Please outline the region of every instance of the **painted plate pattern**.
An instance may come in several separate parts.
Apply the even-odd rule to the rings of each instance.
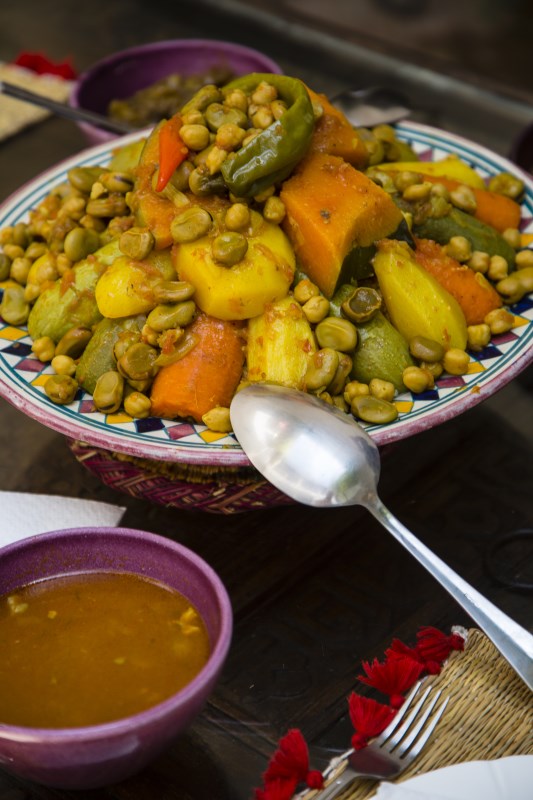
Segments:
[[[140,457],[200,465],[239,466],[250,465],[233,434],[214,434],[201,425],[155,418],[136,420],[123,413],[105,415],[95,411],[90,396],[80,390],[74,402],[68,406],[57,406],[47,398],[43,386],[53,369],[34,358],[31,349],[31,340],[25,329],[7,325],[0,319],[0,394],[27,415],[68,436],[98,447]],[[445,376],[438,380],[433,390],[416,395],[407,392],[395,397],[400,417],[390,425],[367,425],[367,430],[380,446],[410,436],[442,423],[472,407],[503,387],[533,360],[533,299],[529,295],[511,308],[517,323],[511,332],[493,338],[489,346],[479,353],[473,354],[468,374],[461,377]],[[407,122],[397,125],[398,137],[410,143],[422,160],[435,160],[455,153],[472,166],[486,179],[503,170],[520,176],[526,185],[526,196],[523,205],[521,231],[533,234],[533,180],[507,160],[463,138],[416,123]],[[139,137],[138,133],[84,151],[52,168],[21,188],[0,207],[0,229],[26,219],[29,211],[47,195],[52,187],[65,181],[68,170],[74,166],[107,165],[118,142],[126,143]]]

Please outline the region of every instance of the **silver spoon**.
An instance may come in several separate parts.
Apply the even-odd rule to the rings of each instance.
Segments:
[[[400,92],[382,87],[370,87],[365,89],[355,90],[343,90],[331,98],[331,102],[344,113],[353,126],[364,127],[371,127],[381,124],[396,122],[409,116],[411,111],[407,98]]]
[[[56,115],[77,122],[86,122],[114,133],[121,134],[131,133],[134,129],[130,125],[110,119],[103,115],[94,112],[72,107],[64,103],[58,102],[46,97],[5,81],[0,81],[0,93],[5,95],[46,109]]]
[[[487,635],[529,688],[533,690],[533,636],[505,614],[459,576],[400,523],[383,504],[376,493],[380,470],[380,458],[377,446],[364,430],[352,417],[314,397],[299,391],[269,384],[252,384],[238,392],[231,403],[230,413],[233,429],[244,451],[257,470],[276,487],[298,502],[317,507],[364,506],[441,584]]]

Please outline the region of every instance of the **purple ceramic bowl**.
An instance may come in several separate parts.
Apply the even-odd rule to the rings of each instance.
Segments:
[[[127,97],[172,73],[189,75],[205,71],[215,66],[228,66],[237,76],[252,72],[281,73],[281,68],[267,56],[256,50],[238,44],[215,40],[187,39],[156,42],[120,51],[98,62],[80,76],[73,89],[70,99],[71,106],[105,114],[109,103],[114,98],[121,99]],[[87,123],[79,123],[90,144],[99,144],[114,138],[114,134]]]
[[[0,550],[0,594],[9,593],[32,581],[83,571],[117,571],[135,573],[158,581],[181,592],[194,604],[205,621],[211,642],[211,656],[201,672],[182,690],[165,701],[143,712],[113,722],[85,727],[64,729],[40,729],[0,724],[0,767],[20,777],[50,786],[67,789],[91,789],[117,782],[137,772],[162,751],[198,714],[215,684],[226,658],[232,634],[232,609],[225,587],[210,566],[190,550],[170,540],[145,532],[123,528],[78,528],[47,533],[25,539]]]

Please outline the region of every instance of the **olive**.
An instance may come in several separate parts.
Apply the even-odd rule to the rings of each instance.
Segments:
[[[118,410],[122,403],[124,388],[124,378],[117,371],[107,371],[100,375],[96,383],[93,395],[93,401],[96,408],[103,413],[112,413]]]
[[[153,249],[155,241],[153,234],[149,228],[133,227],[122,233],[119,239],[119,247],[122,253],[131,259],[140,261],[146,258]]]
[[[338,317],[327,317],[318,324],[315,330],[315,334],[320,348],[331,348],[343,352],[349,352],[355,349],[357,342],[357,331],[353,323],[346,319]]]
[[[142,342],[138,342],[131,345],[122,356],[118,359],[117,364],[118,369],[122,376],[129,380],[140,381],[144,381],[154,376],[157,368],[155,363],[158,353],[156,349]]]
[[[155,300],[159,303],[176,303],[185,301],[190,299],[194,296],[195,289],[193,285],[186,281],[162,281],[154,286],[153,293]]]
[[[173,219],[170,229],[173,240],[178,243],[185,243],[194,241],[207,234],[212,224],[212,219],[209,212],[199,206],[193,206],[188,208]]]
[[[333,348],[325,348],[318,351],[312,355],[309,361],[304,381],[307,390],[317,392],[322,391],[329,386],[335,377],[339,364],[339,354]]]
[[[398,410],[394,404],[382,399],[368,395],[358,395],[351,402],[351,410],[353,415],[366,422],[376,424],[385,424],[394,421],[398,415]]]
[[[25,299],[24,294],[24,290],[22,286],[15,285],[4,288],[3,297],[0,306],[0,315],[5,322],[16,327],[23,324],[27,321],[30,310],[30,306]]]
[[[70,376],[65,374],[56,374],[49,377],[44,386],[45,392],[51,401],[57,404],[64,405],[70,404],[74,399],[78,389],[78,384],[76,380]]]
[[[76,262],[85,258],[90,254],[96,251],[100,245],[100,238],[98,233],[93,229],[81,227],[76,227],[68,232],[64,240],[63,248],[65,254],[71,261]]]
[[[181,303],[171,304],[161,304],[155,307],[149,314],[145,323],[153,330],[160,332],[173,328],[184,327],[192,321],[196,310],[196,305],[192,299]]]
[[[211,250],[214,260],[227,266],[230,267],[241,261],[246,254],[248,247],[248,240],[243,234],[233,231],[229,231],[216,236],[211,245]]]
[[[63,335],[57,344],[55,351],[55,355],[67,355],[74,359],[80,357],[92,336],[92,331],[86,328],[80,327],[73,327]]]
[[[382,304],[382,298],[380,294],[376,289],[369,287],[357,287],[349,299],[342,303],[341,310],[347,318],[357,323],[365,323],[372,319],[380,309]]]

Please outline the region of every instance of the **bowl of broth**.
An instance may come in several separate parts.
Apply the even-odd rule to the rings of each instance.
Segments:
[[[145,44],[110,54],[92,65],[80,75],[72,90],[70,104],[74,107],[96,112],[135,128],[144,128],[176,113],[201,86],[210,83],[223,85],[234,77],[252,72],[281,73],[281,67],[267,55],[253,48],[233,42],[205,39],[175,39]],[[93,124],[80,123],[80,127],[91,144],[98,144],[113,139],[115,135]]]
[[[0,569],[0,767],[20,777],[49,786],[68,789],[93,789],[121,781],[143,768],[172,742],[199,714],[220,675],[230,644],[232,631],[232,606],[222,581],[203,559],[178,543],[157,535],[126,528],[78,528],[39,534],[3,548]]]

